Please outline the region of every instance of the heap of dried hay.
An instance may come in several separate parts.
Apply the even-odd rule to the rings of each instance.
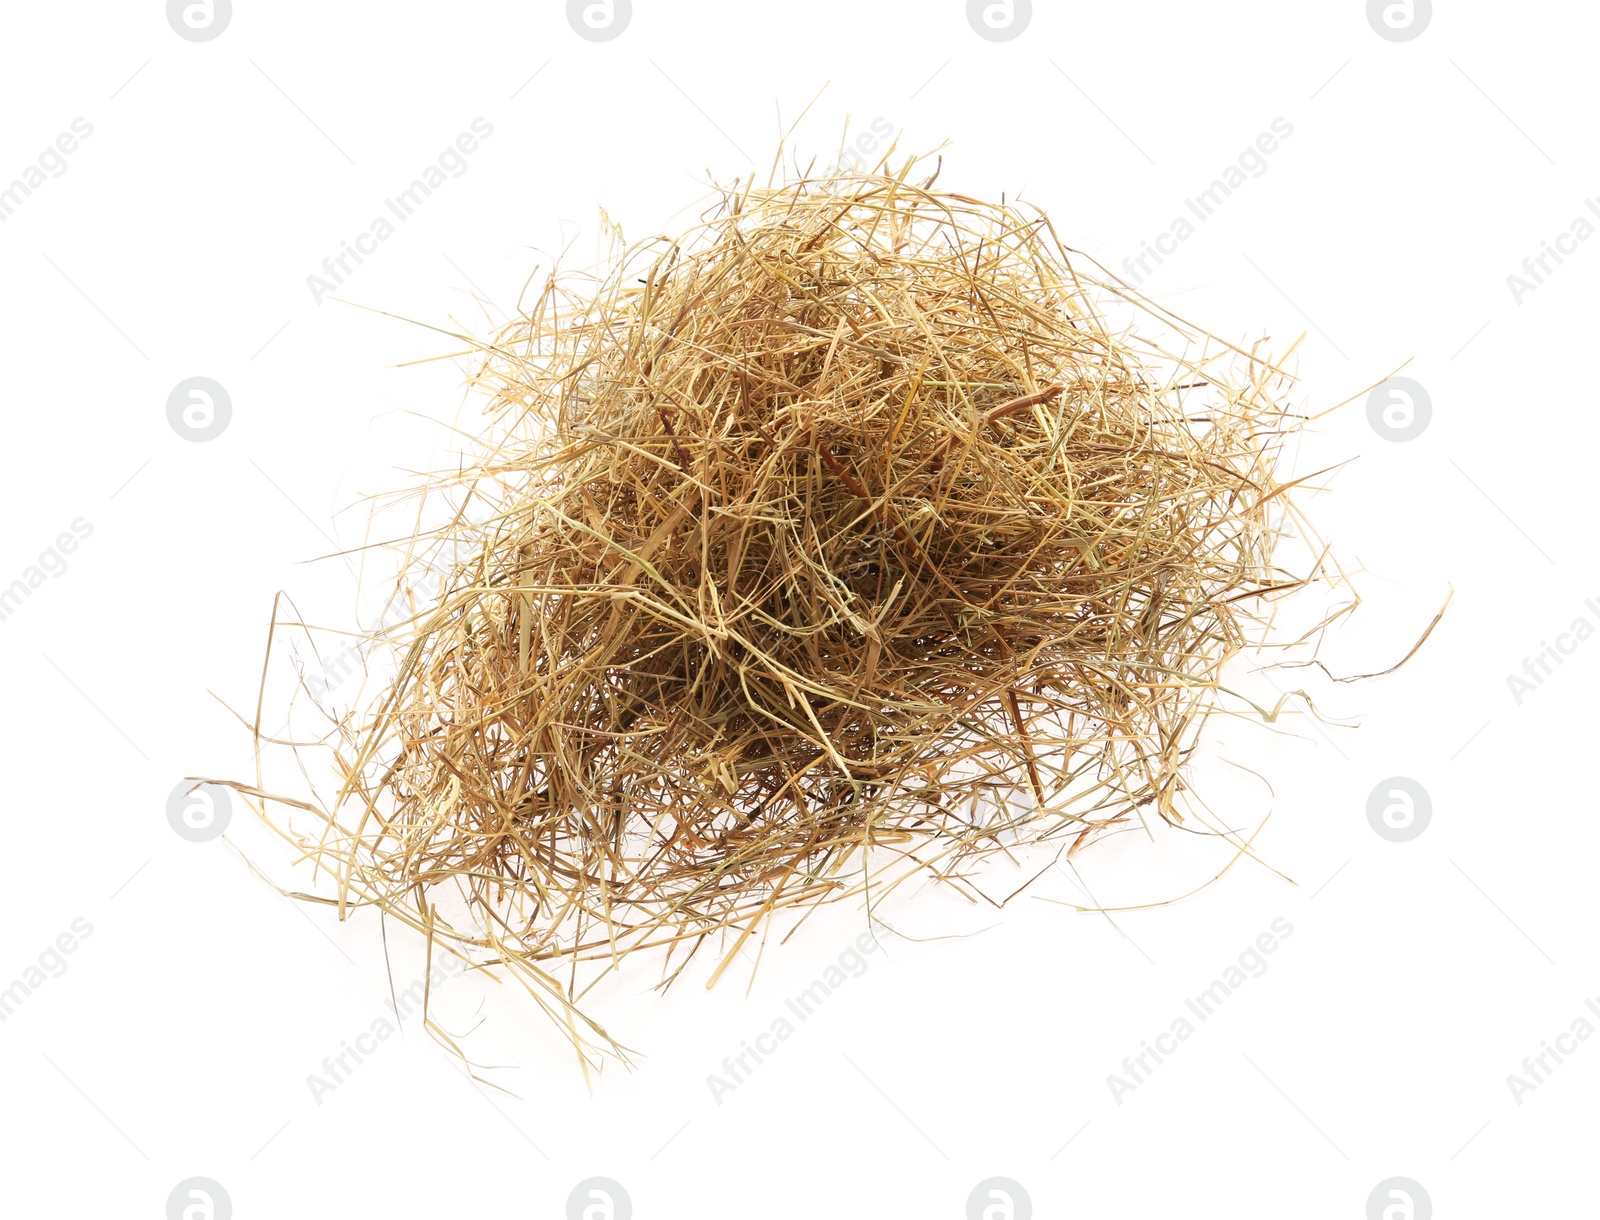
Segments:
[[[439,598],[394,636],[395,674],[381,700],[338,719],[341,788],[319,838],[296,840],[338,879],[340,906],[375,905],[455,949],[489,954],[578,1031],[579,962],[609,963],[639,947],[695,946],[720,930],[723,965],[772,912],[863,892],[880,902],[895,880],[923,869],[949,880],[963,861],[1011,844],[1057,838],[1072,848],[1134,815],[1180,820],[1181,773],[1205,716],[1217,706],[1219,666],[1265,633],[1263,602],[1302,583],[1273,566],[1273,546],[1289,502],[1273,473],[1280,442],[1296,423],[1280,405],[1285,379],[1276,367],[1188,327],[1122,285],[1085,274],[1093,261],[1063,246],[1046,218],[874,172],[733,189],[689,235],[621,251],[595,285],[552,275],[534,306],[488,345],[477,384],[493,393],[492,426],[469,465],[433,481],[478,510],[407,546],[411,565],[466,548]]]

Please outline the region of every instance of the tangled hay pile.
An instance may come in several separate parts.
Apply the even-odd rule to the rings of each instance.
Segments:
[[[289,802],[324,820],[318,834],[293,840],[336,878],[340,907],[377,906],[446,946],[509,969],[592,1050],[576,1000],[590,978],[635,949],[662,948],[673,973],[709,936],[724,962],[776,912],[867,892],[875,904],[910,874],[959,881],[977,856],[1047,839],[1075,851],[1098,832],[1142,818],[1181,821],[1184,765],[1218,696],[1218,667],[1266,634],[1266,604],[1303,581],[1274,567],[1273,548],[1289,505],[1273,468],[1292,427],[1278,368],[1182,324],[1123,286],[1085,274],[1093,261],[1064,247],[1045,216],[936,191],[932,182],[874,172],[730,189],[693,232],[620,251],[593,284],[551,275],[535,304],[486,346],[476,385],[493,395],[489,430],[465,466],[432,480],[461,510],[405,547],[410,572],[453,555],[441,593],[390,634],[393,668],[382,698],[339,716],[333,738],[342,785],[331,803]]]

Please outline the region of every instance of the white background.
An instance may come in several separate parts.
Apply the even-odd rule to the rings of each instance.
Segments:
[[[1023,1184],[1037,1216],[1363,1216],[1374,1184],[1398,1174],[1423,1184],[1439,1218],[1588,1214],[1600,1039],[1586,1043],[1518,1105],[1505,1079],[1600,997],[1594,938],[1593,640],[1518,705],[1505,679],[1600,597],[1593,555],[1594,309],[1600,242],[1588,242],[1518,304],[1505,278],[1571,224],[1600,183],[1590,124],[1598,15],[1589,5],[1449,3],[1414,42],[1379,39],[1358,2],[1043,4],[1013,42],[980,40],[957,2],[692,3],[640,0],[622,37],[599,45],[578,38],[558,3],[350,4],[242,0],[214,42],[180,40],[157,2],[6,6],[0,52],[0,184],[18,176],[80,116],[94,131],[0,226],[4,426],[0,586],[20,577],[78,517],[94,531],[0,628],[6,823],[0,985],[22,975],[81,916],[94,931],[0,1026],[5,1214],[162,1217],[174,1183],[201,1174],[225,1186],[237,1217],[562,1216],[574,1183],[601,1174],[625,1185],[637,1216],[961,1216],[974,1183],[999,1174]],[[501,1093],[472,1083],[414,1022],[319,1103],[306,1077],[381,1014],[389,990],[377,925],[286,902],[245,864],[290,880],[285,854],[241,806],[224,841],[186,843],[167,826],[166,797],[182,775],[249,776],[248,737],[222,704],[250,709],[273,595],[290,589],[309,618],[353,624],[364,611],[341,561],[303,562],[362,541],[361,497],[449,459],[448,422],[472,420],[458,362],[395,366],[452,350],[441,334],[312,296],[305,280],[480,115],[494,135],[339,291],[348,300],[435,325],[487,330],[556,249],[583,266],[606,213],[636,238],[686,225],[713,179],[768,173],[780,131],[827,84],[791,147],[830,160],[842,129],[887,119],[909,152],[945,148],[944,187],[1043,205],[1067,240],[1117,268],[1280,116],[1294,133],[1144,287],[1217,334],[1282,350],[1304,330],[1298,394],[1316,412],[1356,395],[1402,365],[1432,396],[1432,424],[1409,444],[1377,437],[1359,400],[1320,421],[1294,460],[1300,473],[1347,462],[1306,504],[1365,599],[1323,649],[1336,673],[1379,670],[1403,654],[1453,586],[1450,613],[1410,666],[1377,682],[1309,686],[1331,724],[1219,725],[1199,771],[1220,818],[1249,832],[1272,870],[1246,862],[1190,900],[1108,918],[1043,900],[1084,901],[1058,872],[999,912],[922,887],[895,900],[883,950],[721,1105],[705,1082],[865,927],[859,910],[831,909],[709,993],[692,977],[662,997],[641,957],[599,999],[599,1016],[639,1057],[587,1086],[547,1021],[488,982],[455,980],[434,999]],[[1082,881],[1107,906],[1168,899],[1220,867],[1212,845],[1121,836],[1080,857]],[[1120,1105],[1106,1081],[1280,915],[1295,931],[1217,1014]],[[167,425],[167,392],[192,375],[227,386],[234,418],[218,439],[196,445]],[[1432,824],[1412,843],[1386,842],[1366,822],[1368,792],[1398,774],[1432,795]],[[417,975],[416,944],[390,936],[397,985]],[[998,896],[1022,880],[1000,866],[984,882]]]

